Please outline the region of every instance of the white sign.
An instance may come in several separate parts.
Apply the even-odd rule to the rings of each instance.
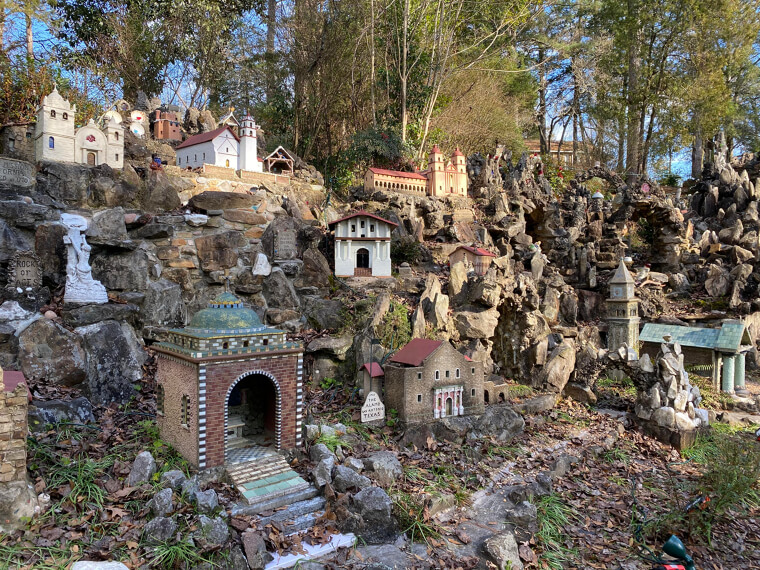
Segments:
[[[361,422],[364,423],[385,419],[385,407],[376,392],[373,391],[369,393],[361,410]]]

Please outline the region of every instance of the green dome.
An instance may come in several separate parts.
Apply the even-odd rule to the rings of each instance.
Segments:
[[[212,333],[230,334],[231,333],[255,330],[263,330],[264,328],[258,316],[254,311],[243,306],[242,301],[230,292],[224,292],[209,303],[208,307],[197,312],[183,331],[187,333],[198,332],[207,334]]]

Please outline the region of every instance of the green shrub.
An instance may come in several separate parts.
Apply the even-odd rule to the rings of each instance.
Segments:
[[[411,236],[404,236],[391,241],[391,258],[393,263],[397,265],[404,263],[408,263],[412,265],[418,262],[422,254],[421,246],[417,240]]]

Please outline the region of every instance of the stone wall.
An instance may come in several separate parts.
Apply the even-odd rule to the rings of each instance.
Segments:
[[[0,483],[5,483],[26,480],[26,454],[27,412],[28,402],[27,389],[25,385],[19,384],[13,392],[6,392],[2,377],[2,372],[0,368]]]

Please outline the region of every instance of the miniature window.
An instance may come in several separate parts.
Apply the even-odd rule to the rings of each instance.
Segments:
[[[229,167],[230,166],[230,162],[228,158],[226,161],[226,167]]]
[[[55,144],[54,137],[50,136],[52,137],[49,137],[49,147],[50,149],[54,149],[55,148]]]
[[[351,232],[356,232],[356,228],[355,224],[352,224],[351,227]]]
[[[118,161],[119,159],[119,155],[117,152],[115,155],[115,160]]]
[[[376,225],[372,224],[370,226],[370,231],[373,232],[375,231],[375,226]]]
[[[419,394],[417,396],[417,403],[422,402],[422,396],[423,395]]]
[[[422,372],[418,372],[417,374],[417,378],[418,380],[422,379]]]
[[[51,118],[55,118],[56,116],[56,112],[55,110],[51,110],[50,112],[50,116]]]
[[[12,136],[10,139],[9,137],[8,146],[9,150],[11,151],[15,150],[15,140]]]
[[[157,413],[163,416],[164,412],[164,390],[163,386],[159,385],[156,391],[156,397]]]
[[[245,340],[247,341],[243,341],[243,347],[249,347],[249,341]]]
[[[65,120],[69,119],[68,118],[68,115],[65,111],[62,115],[62,119]]]
[[[269,341],[269,339],[264,338],[262,344],[265,346],[267,346]]]
[[[451,371],[447,370],[445,372],[445,378],[447,378],[447,380],[450,376],[450,372]]]
[[[223,349],[227,349],[229,348],[229,344],[228,342],[224,342],[222,346]]]
[[[460,378],[460,370],[458,367],[455,371],[455,378]]]
[[[27,131],[26,136],[27,139],[31,139],[32,137],[32,135],[30,131]]]
[[[178,165],[181,165],[181,157],[178,157],[177,161]]]
[[[204,160],[206,159],[206,154],[205,151],[202,155]]]
[[[181,422],[183,426],[188,427],[189,423],[189,397],[183,394],[181,404]]]
[[[118,132],[114,132],[114,136],[117,141],[119,140],[119,134]]]
[[[194,157],[194,161],[198,162],[197,161],[197,154],[195,154]]]
[[[475,394],[475,389],[471,389],[471,396],[473,396],[474,398]]]
[[[440,379],[440,373],[437,369],[435,372],[435,379],[438,380]]]
[[[471,368],[471,373],[474,374],[475,374],[475,368],[473,368],[475,367]]]
[[[365,222],[363,221],[360,222],[360,227],[363,228],[365,227]]]

